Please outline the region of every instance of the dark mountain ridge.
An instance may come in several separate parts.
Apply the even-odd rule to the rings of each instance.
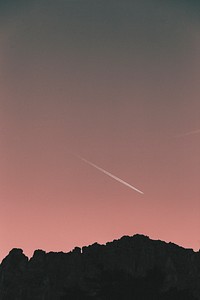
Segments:
[[[54,300],[93,299],[104,300],[119,299],[127,300],[131,299],[138,300],[194,300],[200,299],[200,252],[195,252],[191,249],[185,249],[174,244],[161,241],[152,240],[143,235],[135,235],[131,237],[127,236],[104,245],[100,245],[96,243],[90,246],[81,248],[77,247],[72,251],[67,253],[59,252],[58,253],[52,252],[47,253],[42,250],[36,250],[32,258],[28,259],[23,253],[23,250],[14,248],[10,252],[3,260],[0,266],[0,300]]]

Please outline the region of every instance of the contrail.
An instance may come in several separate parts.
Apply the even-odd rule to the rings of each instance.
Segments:
[[[145,194],[143,192],[138,189],[134,187],[130,184],[121,179],[107,171],[93,163],[78,155],[76,155],[77,157],[86,163],[97,169],[105,174],[119,182],[132,189],[136,191],[141,194]]]
[[[200,133],[200,129],[198,129],[193,131],[192,131],[182,134],[175,136],[178,137],[182,137],[186,136]]]

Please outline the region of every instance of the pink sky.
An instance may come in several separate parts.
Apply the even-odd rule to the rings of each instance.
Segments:
[[[0,123],[1,144],[0,151],[1,180],[0,199],[1,204],[0,219],[0,254],[1,260],[14,247],[21,247],[29,257],[38,248],[48,251],[69,251],[75,246],[87,245],[94,242],[105,243],[121,236],[142,233],[156,239],[171,241],[188,248],[200,249],[199,231],[200,225],[200,134],[183,135],[186,133],[200,129],[200,84],[200,58],[199,23],[183,9],[184,14],[172,6],[158,6],[154,0],[150,10],[147,0],[142,7],[139,3],[133,7],[126,5],[114,9],[112,5],[95,7],[90,2],[63,7],[59,0],[57,5],[38,5],[27,7],[23,10],[5,14],[0,33]],[[144,195],[137,193],[103,174],[70,154],[77,153],[143,191]]]

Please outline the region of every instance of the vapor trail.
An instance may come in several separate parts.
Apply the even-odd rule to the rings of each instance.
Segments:
[[[192,131],[182,134],[175,136],[178,137],[182,137],[186,136],[200,133],[200,129],[198,129],[193,131]]]
[[[105,174],[110,177],[121,183],[130,188],[136,191],[141,194],[145,194],[143,192],[138,189],[134,187],[130,184],[121,179],[107,171],[93,163],[78,155],[76,155],[77,157],[86,163],[97,169]]]

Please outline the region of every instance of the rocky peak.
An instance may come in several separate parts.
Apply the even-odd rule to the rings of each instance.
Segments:
[[[191,300],[200,299],[200,252],[196,253],[190,249],[185,249],[174,244],[151,240],[149,237],[141,235],[135,235],[131,237],[125,236],[120,239],[109,242],[105,245],[94,244],[83,248],[75,247],[73,251],[66,253],[61,252],[57,253],[52,252],[48,253],[42,250],[36,250],[30,260],[24,255],[22,249],[12,249],[0,266],[0,300],[34,300],[95,299],[99,300],[110,299],[138,299],[175,300],[179,299],[184,300]]]

